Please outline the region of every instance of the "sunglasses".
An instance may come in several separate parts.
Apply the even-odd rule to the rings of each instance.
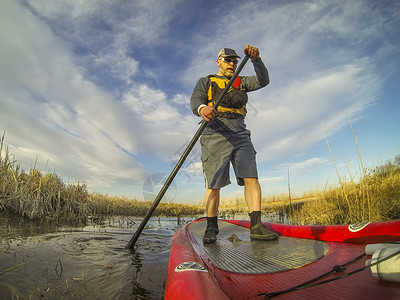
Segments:
[[[236,65],[238,62],[238,61],[235,57],[234,59],[230,58],[227,58],[221,57],[221,60],[227,63],[228,64],[232,63]]]

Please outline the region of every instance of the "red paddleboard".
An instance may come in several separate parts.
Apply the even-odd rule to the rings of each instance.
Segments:
[[[400,282],[385,281],[372,276],[370,269],[365,267],[366,260],[371,258],[364,253],[366,244],[388,242],[392,243],[400,241],[400,220],[385,222],[356,224],[348,226],[343,225],[327,226],[301,226],[264,223],[268,229],[279,234],[279,239],[274,241],[254,241],[249,238],[249,221],[219,220],[219,232],[217,242],[213,244],[203,244],[202,239],[205,228],[205,220],[197,220],[179,229],[173,237],[165,295],[165,299],[321,299],[400,299]]]

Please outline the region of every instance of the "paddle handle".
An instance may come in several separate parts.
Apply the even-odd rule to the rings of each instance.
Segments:
[[[135,233],[129,242],[126,247],[132,250],[141,233],[163,197],[181,167],[193,148],[199,138],[204,130],[208,123],[203,120],[200,126],[192,139],[188,145],[180,159],[169,176],[149,209]],[[248,60],[250,56],[246,55],[242,62],[238,67],[225,88],[214,104],[214,107],[217,108],[221,102],[223,98],[231,87],[241,71]]]

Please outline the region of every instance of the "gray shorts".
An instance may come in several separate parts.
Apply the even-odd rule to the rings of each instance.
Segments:
[[[203,134],[200,139],[202,154],[203,173],[205,178],[205,187],[209,189],[216,189],[221,188],[231,183],[229,172],[231,162],[236,176],[238,185],[244,186],[244,182],[243,178],[258,178],[256,162],[256,152],[251,141],[250,135],[250,131],[246,130],[241,133],[227,137],[217,133],[211,134]]]

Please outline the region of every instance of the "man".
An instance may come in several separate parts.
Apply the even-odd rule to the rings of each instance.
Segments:
[[[217,58],[218,74],[210,75],[199,79],[192,94],[190,103],[193,113],[203,118],[208,123],[200,139],[202,150],[202,160],[206,189],[204,200],[206,208],[207,226],[203,239],[203,243],[214,243],[217,239],[218,229],[217,214],[220,198],[220,189],[230,183],[229,176],[230,162],[234,169],[238,184],[244,187],[244,193],[251,221],[250,234],[251,239],[272,240],[278,238],[277,234],[268,231],[261,222],[261,190],[259,184],[255,157],[256,153],[250,138],[250,131],[246,129],[244,120],[246,114],[247,92],[256,90],[265,86],[270,82],[268,72],[259,55],[259,49],[253,46],[247,45],[243,52],[251,57],[256,76],[241,76],[237,78],[217,109],[213,107],[217,99],[236,70],[239,56],[234,49],[225,48],[220,51]]]

